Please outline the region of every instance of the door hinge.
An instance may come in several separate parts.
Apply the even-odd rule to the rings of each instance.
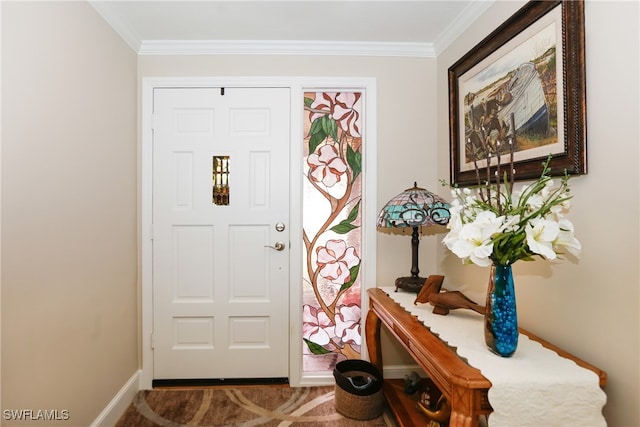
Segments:
[[[153,331],[150,335],[150,345],[151,349],[154,349],[155,347],[154,334]]]
[[[150,231],[149,229],[150,235],[150,240],[154,241],[154,227],[152,223],[150,226]]]

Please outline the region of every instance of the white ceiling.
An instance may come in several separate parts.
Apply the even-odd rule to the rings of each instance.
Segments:
[[[263,53],[315,53],[333,51],[354,54],[379,53],[432,56],[445,47],[484,11],[494,0],[423,0],[401,1],[328,0],[250,1],[239,0],[163,1],[148,0],[136,1],[109,0],[89,2],[137,53],[143,54],[164,53],[256,53],[256,48]]]

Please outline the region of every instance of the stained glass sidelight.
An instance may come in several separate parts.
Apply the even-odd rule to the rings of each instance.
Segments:
[[[358,92],[305,92],[303,187],[303,240],[304,246],[303,273],[303,372],[332,371],[336,363],[345,359],[359,358],[361,350],[361,283],[360,276],[362,255],[361,210],[362,188],[363,94]]]

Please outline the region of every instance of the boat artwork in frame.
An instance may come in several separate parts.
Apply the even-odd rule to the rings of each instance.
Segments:
[[[554,176],[565,174],[578,175],[587,173],[586,148],[586,93],[584,43],[584,0],[570,1],[530,1],[453,65],[448,69],[449,93],[451,184],[463,186],[479,184],[477,170],[486,170],[488,152],[493,152],[490,168],[497,169],[498,159],[502,165],[514,162],[514,180],[534,179],[540,176],[542,165],[551,153],[552,159],[549,165]],[[514,127],[516,137],[512,149],[508,142],[513,135]],[[495,180],[496,170],[489,173]]]

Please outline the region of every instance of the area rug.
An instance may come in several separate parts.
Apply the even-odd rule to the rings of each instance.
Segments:
[[[387,425],[383,416],[367,421],[346,418],[336,412],[334,406],[334,386],[310,387],[269,386],[244,387],[224,388],[220,387],[176,390],[170,389],[145,390],[138,392],[134,400],[118,422],[115,427],[185,427],[189,426],[212,427],[247,427],[256,426],[279,427],[289,426],[298,427],[334,426],[339,427],[383,427]]]

